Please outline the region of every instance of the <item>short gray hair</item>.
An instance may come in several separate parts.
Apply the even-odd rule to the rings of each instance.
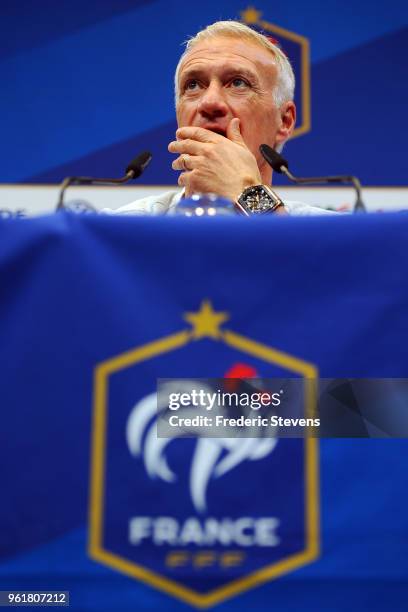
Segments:
[[[276,105],[279,107],[284,103],[288,101],[292,101],[294,97],[295,79],[292,67],[287,57],[282,50],[264,35],[259,33],[241,22],[231,20],[229,21],[218,21],[208,26],[186,41],[186,47],[178,63],[175,74],[175,95],[176,105],[179,97],[178,84],[178,80],[181,63],[194,46],[202,41],[221,36],[228,36],[248,40],[262,46],[268,50],[273,56],[278,69],[278,74],[277,83],[272,94]]]

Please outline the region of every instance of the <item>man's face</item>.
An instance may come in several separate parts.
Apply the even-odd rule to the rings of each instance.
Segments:
[[[265,163],[259,151],[260,144],[265,143],[274,146],[286,139],[287,133],[282,128],[282,114],[274,102],[273,93],[276,84],[278,71],[273,56],[269,51],[258,44],[220,35],[197,44],[187,55],[181,65],[178,78],[179,96],[176,110],[179,127],[196,126],[220,133],[225,136],[227,126],[232,118],[239,117],[241,133],[246,144],[257,160],[260,167]]]

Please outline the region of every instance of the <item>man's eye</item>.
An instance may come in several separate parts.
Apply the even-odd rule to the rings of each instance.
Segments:
[[[187,91],[187,90],[191,91],[197,89],[197,88],[199,84],[197,80],[193,79],[187,81],[184,87],[184,90]]]
[[[238,77],[235,77],[231,82],[232,86],[236,88],[243,88],[249,86],[248,82],[242,78]]]

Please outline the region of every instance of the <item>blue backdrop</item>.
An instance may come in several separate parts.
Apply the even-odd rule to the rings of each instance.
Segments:
[[[176,184],[175,175],[170,166],[172,157],[167,152],[167,143],[173,139],[175,127],[173,101],[173,72],[182,50],[181,42],[209,23],[219,19],[239,18],[248,5],[236,0],[215,0],[187,5],[180,0],[100,0],[51,2],[47,0],[2,3],[0,23],[0,72],[2,83],[0,102],[1,141],[0,182],[58,182],[66,175],[119,175],[136,152],[148,148],[153,151],[154,161],[144,175],[144,184]],[[408,88],[405,65],[408,49],[407,25],[408,9],[405,0],[373,3],[363,0],[347,4],[329,0],[323,6],[318,0],[277,3],[258,0],[255,6],[262,14],[261,19],[305,37],[310,43],[311,126],[309,130],[288,145],[287,154],[298,174],[356,173],[366,185],[407,185],[405,142],[407,133],[405,115],[408,102]]]

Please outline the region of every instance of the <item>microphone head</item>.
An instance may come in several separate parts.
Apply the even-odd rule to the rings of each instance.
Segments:
[[[143,172],[152,159],[152,155],[149,151],[145,151],[141,153],[130,162],[126,168],[126,174],[133,171],[133,175],[132,179],[138,178]]]
[[[286,169],[289,166],[288,161],[279,154],[273,148],[266,144],[262,144],[259,148],[262,155],[272,168],[274,170],[279,173],[282,173],[281,167],[284,166]]]

